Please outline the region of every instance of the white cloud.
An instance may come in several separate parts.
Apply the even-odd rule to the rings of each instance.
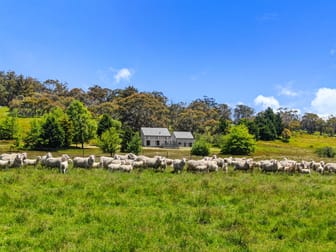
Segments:
[[[314,98],[311,103],[312,108],[319,114],[322,115],[335,115],[336,113],[336,89],[324,88],[320,88],[316,93]]]
[[[114,81],[115,79],[116,83],[120,83],[118,82],[123,81],[129,82],[132,75],[132,72],[127,68],[123,68],[119,70],[118,70],[114,76]]]
[[[293,90],[291,90],[293,89],[289,87],[285,87],[279,86],[279,93],[280,95],[293,97],[298,96],[298,93]]]
[[[278,85],[275,87],[279,90],[278,94],[283,96],[294,97],[299,95],[299,93],[293,90],[292,85],[296,82],[292,80],[290,81],[289,81],[284,85]]]
[[[277,109],[281,106],[280,105],[277,99],[276,100],[273,96],[267,97],[262,95],[258,95],[254,100],[255,105],[262,106],[263,109],[270,107],[273,109]]]

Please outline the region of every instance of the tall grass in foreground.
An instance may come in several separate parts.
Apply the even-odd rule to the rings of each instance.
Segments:
[[[53,170],[36,168],[0,170],[0,250],[18,251],[29,250],[115,251],[263,251],[336,251],[336,206],[335,202],[336,190],[336,176],[304,175],[294,175],[229,172],[230,173],[196,174],[184,173],[177,175],[169,172],[157,173],[152,171],[134,172],[130,174],[114,173],[99,169],[91,170],[71,169],[65,176]]]

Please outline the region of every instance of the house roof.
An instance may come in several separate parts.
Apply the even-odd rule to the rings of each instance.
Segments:
[[[142,127],[141,130],[143,134],[143,135],[148,136],[165,136],[170,137],[171,135],[167,128],[152,128]]]
[[[194,138],[191,132],[183,131],[174,131],[173,134],[174,135],[176,139],[194,139]]]

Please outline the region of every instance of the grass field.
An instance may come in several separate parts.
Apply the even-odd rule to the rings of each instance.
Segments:
[[[134,172],[130,174],[112,173],[105,170],[91,170],[71,169],[65,176],[56,171],[39,168],[26,168],[0,171],[1,188],[0,193],[0,249],[8,251],[34,251],[38,250],[85,251],[253,251],[336,251],[336,206],[335,202],[336,190],[336,176],[312,174],[311,176],[295,175],[248,173],[237,173],[232,171],[228,173],[198,174],[183,173],[178,175],[169,172],[157,173],[152,171]]]
[[[336,251],[336,175],[321,175],[314,173],[310,175],[262,174],[258,171],[251,173],[232,172],[232,167],[227,175],[222,172],[207,174],[172,174],[169,169],[162,173],[149,170],[141,172],[135,171],[129,174],[113,173],[99,169],[92,170],[72,169],[66,174],[59,174],[57,170],[30,167],[19,169],[0,170],[0,251],[7,251],[192,251]],[[336,147],[336,138],[296,133],[288,144],[278,141],[266,142],[258,141],[256,151],[251,157],[257,160],[271,158],[281,159],[285,157],[297,160],[322,160],[315,154],[316,148],[326,146]],[[186,157],[195,159],[200,157],[190,156],[190,149],[167,149],[145,148],[142,153],[149,156],[160,155],[172,158]],[[54,152],[54,157],[66,152],[70,157],[94,154],[98,157],[107,154],[91,145],[83,150],[74,147],[70,149]],[[0,141],[0,153],[19,150],[13,149],[11,141]],[[45,154],[47,151],[28,151],[29,158]],[[211,148],[211,154],[219,155],[219,149]],[[334,162],[336,159],[322,158],[327,162]],[[28,124],[22,120],[22,125]]]

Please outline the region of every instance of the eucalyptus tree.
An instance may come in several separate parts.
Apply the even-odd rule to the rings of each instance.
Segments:
[[[84,147],[84,143],[87,142],[94,137],[96,129],[96,122],[92,119],[92,115],[84,105],[84,104],[77,100],[73,100],[67,109],[66,112],[69,116],[69,120],[72,122],[74,133],[73,137],[72,142],[76,144],[81,144],[82,150]]]

